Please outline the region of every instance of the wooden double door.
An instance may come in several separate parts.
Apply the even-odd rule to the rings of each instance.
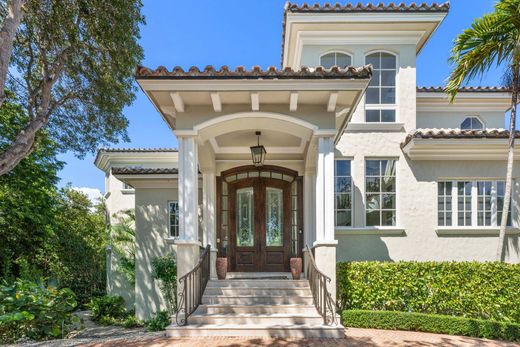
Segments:
[[[291,250],[291,235],[290,231],[291,225],[290,215],[291,191],[291,183],[286,181],[271,178],[257,177],[244,179],[229,185],[229,220],[230,242],[229,254],[231,271],[246,272],[275,272],[290,271],[289,261]]]

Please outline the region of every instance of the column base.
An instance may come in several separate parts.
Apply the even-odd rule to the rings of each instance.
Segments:
[[[199,260],[200,256],[200,249],[201,243],[197,240],[175,240],[175,244],[177,245],[177,277],[178,279],[190,271],[195,267]]]
[[[218,252],[217,249],[211,249],[210,260],[210,279],[213,280],[217,280],[216,266],[217,252]]]
[[[314,250],[314,256],[317,268],[327,276],[331,278],[331,281],[328,285],[328,289],[335,302],[336,300],[336,249],[338,242],[337,240],[325,240],[321,241],[316,241],[313,246]]]

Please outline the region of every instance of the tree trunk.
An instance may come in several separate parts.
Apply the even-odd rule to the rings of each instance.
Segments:
[[[518,99],[519,69],[518,63],[514,63],[512,71],[512,102],[510,119],[509,136],[509,146],[506,177],[504,197],[498,244],[497,248],[496,259],[498,261],[504,261],[505,259],[506,229],[512,192],[512,178],[514,158],[514,149],[516,130],[516,114]]]
[[[17,29],[20,24],[23,14],[22,6],[23,6],[26,0],[8,0],[8,13],[0,30],[0,106],[2,105],[5,99],[5,85],[11,57],[13,45]]]
[[[31,120],[17,136],[7,149],[0,154],[0,176],[1,176],[7,173],[17,166],[19,162],[33,151],[37,132],[46,125],[48,118],[44,117],[39,117]]]

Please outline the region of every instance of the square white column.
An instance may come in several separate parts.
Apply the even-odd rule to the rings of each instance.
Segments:
[[[178,155],[179,159],[178,166],[178,188],[179,218],[179,241],[185,241],[198,242],[198,165],[197,144],[194,136],[184,137],[178,137]]]
[[[334,240],[334,142],[332,137],[319,137],[318,140],[316,171],[315,197],[316,205],[316,242],[318,242]]]
[[[208,243],[211,247],[211,279],[217,279],[216,270],[216,259],[217,255],[216,240],[216,177],[215,168],[206,169],[202,172],[203,182],[203,244],[204,248]]]
[[[310,248],[316,240],[315,208],[315,204],[316,168],[310,168],[306,170],[304,176],[304,190],[303,195],[304,199],[304,248],[307,244]]]

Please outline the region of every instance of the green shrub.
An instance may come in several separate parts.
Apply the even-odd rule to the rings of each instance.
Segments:
[[[152,331],[150,332],[166,330],[165,329],[170,323],[170,315],[168,311],[159,311],[156,315],[145,322],[145,326],[147,331]]]
[[[451,316],[389,311],[346,310],[342,312],[342,322],[345,326],[363,328],[417,331],[455,335],[459,335],[482,338],[506,340],[511,341],[520,341],[520,324]]]
[[[177,299],[177,268],[175,259],[173,254],[154,258],[152,260],[152,279],[159,281],[160,289],[164,297],[169,314],[172,315],[176,313],[178,304]]]
[[[69,289],[57,289],[51,286],[47,286],[43,283],[36,283],[25,280],[17,280],[11,285],[0,285],[0,343],[11,342],[26,337],[36,340],[44,339],[50,337],[56,338],[61,337],[67,332],[76,319],[72,314],[77,305],[74,293]]]
[[[107,295],[92,299],[92,300],[88,306],[92,313],[92,319],[106,325],[114,324],[108,322],[115,322],[115,320],[123,318],[127,315],[124,299],[120,296],[116,295]]]
[[[134,313],[130,313],[122,322],[121,325],[126,328],[128,329],[131,328],[139,327],[143,325],[141,321],[138,320]]]
[[[481,263],[473,262],[352,262],[337,264],[338,305],[341,310],[350,309],[399,311],[449,315],[520,323],[520,291],[518,287],[520,280],[520,264],[510,264],[494,262]]]

